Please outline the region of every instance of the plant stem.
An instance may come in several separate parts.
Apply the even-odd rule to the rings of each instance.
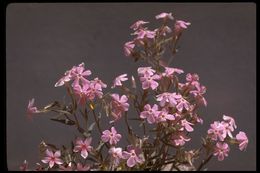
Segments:
[[[202,161],[198,168],[197,167],[197,171],[200,171],[204,165],[205,165],[209,162],[213,155],[214,154],[210,154],[206,159],[207,160],[202,160]]]

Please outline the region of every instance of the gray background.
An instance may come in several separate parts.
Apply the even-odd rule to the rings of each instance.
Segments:
[[[199,137],[205,134],[211,122],[222,119],[222,113],[235,117],[238,128],[235,134],[240,130],[245,131],[249,139],[249,144],[246,152],[240,152],[236,147],[232,147],[228,158],[221,162],[214,158],[208,165],[209,170],[256,170],[256,5],[252,3],[184,3],[134,3],[64,4],[32,3],[30,4],[11,4],[7,7],[6,20],[6,43],[7,93],[7,161],[9,170],[17,170],[24,159],[28,160],[31,167],[40,160],[37,147],[42,139],[51,143],[68,145],[70,141],[76,134],[73,128],[68,128],[49,120],[50,115],[43,115],[35,118],[33,122],[27,121],[25,114],[29,98],[36,98],[36,106],[41,107],[55,100],[63,100],[65,95],[65,88],[54,88],[55,83],[67,69],[84,61],[87,68],[93,72],[92,78],[97,76],[109,85],[115,76],[126,72],[131,74],[135,72],[139,64],[124,56],[122,47],[125,42],[131,39],[129,26],[139,19],[151,22],[151,30],[161,23],[155,20],[154,16],[162,12],[172,12],[175,17],[193,23],[181,38],[179,51],[172,66],[184,69],[185,73],[192,72],[198,73],[201,81],[207,88],[206,98],[208,102],[208,106],[200,111],[205,123],[201,126],[197,125],[197,130],[193,134],[193,141],[199,145]]]

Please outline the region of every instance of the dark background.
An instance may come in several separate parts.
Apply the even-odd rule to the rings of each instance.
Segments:
[[[160,22],[155,20],[154,16],[162,12],[172,12],[175,17],[193,23],[181,38],[179,51],[172,66],[184,69],[185,73],[194,72],[199,74],[201,83],[207,87],[207,92],[205,96],[208,102],[207,108],[202,108],[201,112],[204,122],[203,126],[198,125],[193,133],[193,141],[199,145],[201,135],[205,135],[206,131],[214,120],[221,120],[223,114],[233,116],[236,120],[238,127],[234,134],[241,130],[247,133],[249,140],[249,144],[246,152],[240,152],[237,147],[232,147],[228,157],[222,162],[218,162],[215,157],[208,165],[209,170],[256,170],[256,5],[252,3],[130,3],[99,3],[95,4],[73,3],[34,3],[22,4],[16,3],[8,5],[6,15],[6,42],[7,98],[7,161],[9,170],[17,170],[25,158],[30,163],[30,167],[34,167],[36,162],[40,162],[38,146],[42,139],[51,143],[69,145],[70,140],[77,134],[73,128],[69,128],[49,120],[50,115],[35,117],[32,123],[25,117],[28,100],[32,98],[36,98],[36,106],[41,107],[55,100],[63,100],[65,96],[65,88],[53,88],[56,82],[66,70],[84,61],[87,68],[93,72],[92,78],[97,76],[110,86],[115,76],[124,73],[134,74],[139,64],[124,56],[122,47],[125,42],[131,40],[129,25],[140,19],[151,22],[150,28],[155,30],[155,26],[159,26]]]

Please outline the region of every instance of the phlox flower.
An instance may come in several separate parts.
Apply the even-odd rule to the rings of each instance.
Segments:
[[[182,97],[181,98],[177,100],[177,103],[176,108],[179,112],[183,112],[182,111],[184,107],[187,111],[190,110],[190,103]]]
[[[122,113],[128,111],[129,105],[127,102],[128,100],[127,96],[123,95],[121,97],[117,94],[111,94],[112,102],[111,100],[112,115],[115,119],[113,120],[116,121],[120,119],[122,115]]]
[[[135,147],[131,145],[130,144],[127,148],[127,151],[123,151],[122,155],[123,159],[127,159],[127,166],[129,167],[133,167],[137,164],[140,163],[140,164],[144,162],[144,161],[143,157],[140,156],[141,152],[142,152],[140,148]]]
[[[160,13],[160,14],[155,16],[156,19],[162,19],[167,20],[168,19],[173,20],[174,19],[172,15],[172,13],[168,13],[162,12],[164,13]]]
[[[122,136],[121,135],[120,133],[119,135],[114,127],[111,127],[111,131],[107,130],[106,130],[102,132],[101,140],[104,142],[108,142],[109,140],[110,145],[116,145],[120,140]]]
[[[182,96],[178,94],[174,93],[165,92],[156,96],[157,98],[156,100],[160,102],[160,106],[162,107],[166,106],[166,104],[171,107],[175,107],[177,105],[177,101],[182,98]]]
[[[55,165],[53,164],[57,164],[60,165],[64,163],[59,157],[61,156],[61,152],[59,150],[54,153],[51,151],[47,149],[46,150],[46,157],[41,161],[44,163],[48,163],[50,168],[51,168]]]
[[[126,42],[124,45],[124,52],[125,56],[130,56],[132,53],[135,46],[134,42],[132,41],[128,41],[130,42]]]
[[[189,122],[185,119],[184,119],[182,120],[181,121],[181,125],[183,128],[181,129],[185,128],[186,131],[191,132],[194,130],[192,126],[193,125],[195,124]]]
[[[157,118],[159,113],[160,113],[158,110],[158,105],[154,104],[152,108],[149,104],[146,104],[144,107],[144,112],[143,110],[140,114],[140,118],[145,119],[147,119],[148,123],[151,124],[155,123],[156,120],[156,116]]]
[[[181,33],[184,29],[187,29],[187,25],[188,26],[192,24],[190,22],[186,22],[181,20],[177,20],[175,24],[174,30],[176,34],[177,35]]]
[[[138,20],[138,21],[134,23],[134,24],[129,27],[134,30],[137,30],[144,27],[141,27],[145,24],[150,23],[142,20]]]
[[[145,90],[151,88],[153,90],[154,90],[159,86],[158,82],[154,81],[156,80],[160,80],[158,79],[162,78],[158,75],[156,74],[152,76],[145,75],[147,76],[140,77],[140,81],[142,82],[142,88]]]
[[[139,76],[152,76],[155,72],[154,68],[153,70],[152,67],[139,67],[137,70]]]
[[[210,125],[211,128],[207,131],[209,132],[207,132],[209,136],[211,139],[212,140],[216,141],[219,138],[220,141],[224,141],[224,138],[225,140],[227,134],[226,131],[225,126],[224,128],[223,124],[218,121],[213,121],[215,122]]]
[[[171,136],[171,140],[173,144],[173,145],[178,146],[182,146],[187,142],[191,140],[191,139],[187,137],[184,133],[180,132],[180,133],[175,134]]]
[[[221,161],[223,161],[225,156],[226,157],[227,157],[230,150],[230,149],[227,143],[223,143],[219,142],[216,144],[216,146],[214,150],[214,156],[218,156],[218,160]]]
[[[122,148],[118,147],[119,148],[115,148],[114,146],[110,148],[108,152],[111,156],[111,158],[113,162],[114,165],[117,166],[119,165],[120,161],[122,158]]]
[[[83,140],[79,138],[76,140],[76,144],[73,150],[73,152],[81,152],[81,155],[85,160],[88,156],[88,152],[92,150],[94,148],[91,146],[90,145],[92,141],[92,138],[86,138],[83,142]]]
[[[128,80],[127,75],[128,74],[123,74],[121,75],[120,75],[114,79],[113,84],[114,85],[110,88],[115,88],[117,86],[122,86],[122,82],[125,81],[126,81]]]
[[[239,143],[239,148],[241,151],[246,149],[248,144],[248,139],[245,133],[241,131],[238,131],[240,132],[236,135],[236,139]]]
[[[175,116],[171,114],[170,115],[166,109],[161,109],[163,110],[159,111],[159,113],[156,117],[156,122],[166,122],[168,120],[173,121],[171,120],[175,120]]]

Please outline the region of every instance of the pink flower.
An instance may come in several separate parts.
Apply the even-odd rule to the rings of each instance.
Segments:
[[[230,126],[231,131],[235,131],[233,130],[237,128],[237,127],[235,123],[235,122],[234,118],[233,118],[229,116],[223,115],[223,120],[229,124]]]
[[[98,78],[94,78],[96,79],[92,80],[92,83],[96,84],[94,85],[99,85],[98,88],[102,88],[100,89],[105,88],[108,86],[106,84],[102,82],[103,81]]]
[[[146,38],[154,39],[153,38],[155,37],[156,33],[157,32],[153,31],[141,29],[141,30],[138,31],[133,34],[137,34],[136,40],[142,40]]]
[[[27,115],[29,119],[32,119],[32,114],[37,113],[38,113],[38,111],[37,107],[34,107],[34,103],[35,99],[33,97],[30,101],[29,99],[29,103],[27,107]]]
[[[159,86],[158,82],[154,81],[157,80],[159,80],[161,77],[159,75],[155,74],[156,75],[150,76],[146,75],[142,77],[140,77],[140,81],[142,82],[142,88],[145,90],[151,88],[153,90],[154,90]]]
[[[184,29],[187,29],[187,26],[191,25],[191,23],[180,20],[177,20],[175,24],[175,28],[174,28],[176,35],[180,34]]]
[[[176,68],[165,67],[165,70],[162,74],[162,76],[167,77],[172,79],[173,78],[173,74],[175,73],[180,74],[184,73],[184,71],[180,69]]]
[[[192,132],[193,130],[193,128],[194,127],[190,126],[195,124],[189,122],[185,119],[181,120],[181,126],[185,128],[187,130],[185,131]],[[183,129],[183,128],[182,127],[182,129]]]
[[[79,104],[84,105],[86,103],[87,97],[87,90],[89,87],[88,85],[84,85],[83,87],[79,85],[75,85],[74,88],[73,86],[74,92],[77,98]]]
[[[223,158],[228,156],[228,151],[229,153],[230,149],[227,143],[222,143],[218,142],[216,145],[214,153],[214,156],[218,156],[218,160],[221,161],[225,159]]]
[[[173,106],[177,105],[177,101],[181,98],[182,98],[182,96],[178,94],[174,93],[171,93],[165,92],[156,96],[157,98],[157,102],[158,100],[160,102],[160,106],[163,107],[167,104],[169,105],[167,106],[175,107]]]
[[[130,42],[126,42],[124,45],[124,52],[125,56],[130,56],[132,53],[135,46],[134,42],[132,41],[128,41]]]
[[[182,133],[175,134],[171,136],[173,137],[171,137],[173,145],[178,146],[183,146],[185,143],[186,142],[190,141],[191,139],[187,137],[184,133],[180,132]]]
[[[79,152],[79,151],[81,152],[81,156],[85,159],[87,158],[88,154],[88,152],[92,150],[94,148],[91,146],[90,145],[92,141],[92,138],[87,138],[83,141],[82,139],[78,138],[76,141],[76,145],[73,150],[73,152]]]
[[[141,21],[143,20],[138,20],[138,21],[134,23],[134,24],[130,26],[131,29],[136,30],[144,27],[141,26],[150,22]]]
[[[78,67],[74,66],[71,68],[71,69],[65,72],[63,77],[55,84],[55,87],[62,86],[67,82],[68,82],[75,76],[71,73]]]
[[[216,141],[217,139],[218,137],[220,141],[224,141],[224,140],[226,137],[226,130],[222,123],[218,122],[220,121],[215,121],[214,123],[210,125],[212,127],[208,130],[208,134],[211,139],[212,140]]]
[[[137,71],[138,71],[138,75],[141,76],[152,76],[155,72],[154,68],[153,70],[152,67],[139,67]]]
[[[246,149],[248,144],[248,139],[245,133],[241,131],[236,135],[236,139],[239,143],[239,148],[241,151]]]
[[[111,127],[111,131],[107,130],[106,130],[102,132],[104,134],[101,136],[101,140],[104,142],[108,142],[109,140],[110,145],[116,145],[117,143],[118,142],[119,142],[121,138],[121,134],[118,134],[115,128],[113,127]]]
[[[112,110],[112,116],[116,119],[113,121],[116,121],[120,119],[121,117],[123,112],[128,111],[129,105],[127,102],[128,100],[127,96],[123,95],[121,97],[117,94],[111,94],[112,100],[111,104]]]
[[[86,164],[86,165],[83,166],[81,163],[77,163],[77,169],[75,170],[80,171],[89,171],[90,167],[90,166]]]
[[[122,82],[128,80],[127,75],[128,74],[123,74],[115,78],[113,82],[113,86],[110,88],[113,88],[117,86],[122,86]]]
[[[179,99],[178,99],[177,103],[178,102],[176,106],[176,108],[179,112],[183,112],[182,111],[184,107],[187,111],[190,110],[190,103],[187,101],[182,97]]]
[[[155,123],[156,118],[160,112],[158,110],[158,105],[154,104],[152,108],[149,104],[147,104],[144,106],[144,110],[142,113],[141,111],[140,118],[144,119],[147,118],[148,123],[151,124]]]
[[[88,84],[89,82],[86,78],[85,80],[85,75],[86,77],[90,75],[91,75],[91,71],[89,70],[83,71],[85,70],[84,63],[82,63],[77,66],[79,67],[74,68],[76,69],[71,72],[74,77],[74,81],[72,85],[72,86],[79,85],[79,81],[81,81],[83,85]]]
[[[165,109],[161,110],[163,111],[159,111],[159,113],[156,118],[156,121],[159,122],[166,122],[168,120],[173,121],[171,120],[175,120],[175,119],[174,115],[167,113],[169,112]]]
[[[119,148],[111,147],[108,152],[111,156],[112,158],[113,164],[116,166],[118,166],[120,162],[120,160],[122,157],[122,148]]]
[[[28,171],[28,163],[25,159],[23,163],[19,168],[20,168],[20,171]]]
[[[174,19],[172,15],[172,13],[166,13],[164,12],[160,14],[155,16],[156,19],[162,19],[167,20],[168,19],[173,20]]]
[[[127,151],[123,151],[122,155],[123,159],[127,159],[127,166],[129,167],[133,167],[138,163],[143,163],[144,161],[144,159],[140,156],[141,152],[141,149],[130,145],[130,146],[127,147]]]
[[[91,81],[88,88],[86,92],[87,99],[88,99],[93,101],[97,95],[98,98],[101,98],[103,95],[102,89],[100,84],[97,84],[96,81]]]
[[[59,150],[54,153],[51,151],[47,149],[46,150],[46,154],[47,156],[41,161],[44,163],[49,163],[49,167],[51,168],[53,167],[55,163],[59,165],[63,164],[63,162],[59,157],[61,156],[61,152]]]

